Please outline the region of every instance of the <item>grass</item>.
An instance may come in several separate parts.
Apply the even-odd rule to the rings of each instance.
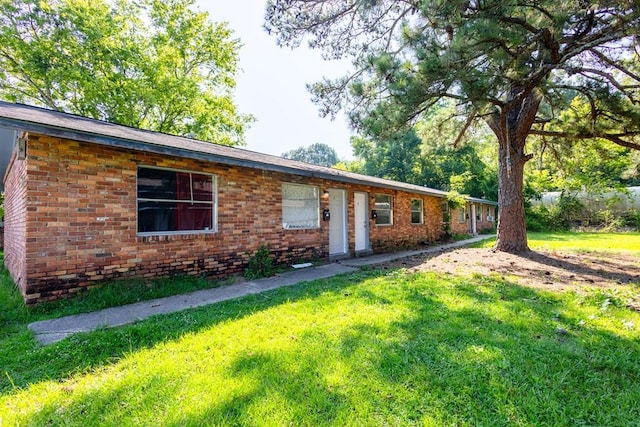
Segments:
[[[368,270],[165,316],[159,316],[125,327],[80,334],[48,347],[37,345],[25,325],[38,314],[23,308],[4,271],[0,277],[0,317],[3,327],[0,336],[0,426],[78,425],[89,426],[167,425],[172,426],[223,425],[462,425],[474,426],[587,425],[617,426],[638,425],[640,410],[640,313],[627,309],[627,297],[640,293],[640,283],[604,290],[552,293],[525,288],[497,278],[478,276],[467,278],[427,273],[411,274],[404,270]],[[57,315],[52,307],[47,315]]]
[[[150,280],[139,278],[124,279],[100,284],[96,287],[83,291],[73,299],[55,301],[36,305],[26,310],[31,321],[89,312],[111,307],[164,297],[192,292],[198,290],[222,286],[233,283],[235,278],[213,281],[201,277],[180,275]]]
[[[628,253],[640,255],[640,233],[595,233],[573,232],[529,232],[527,236],[530,249],[534,250],[588,252],[602,252],[606,254],[610,254],[614,252],[621,253]],[[491,248],[495,243],[495,239],[489,239],[484,241],[476,243],[471,247],[476,247]]]

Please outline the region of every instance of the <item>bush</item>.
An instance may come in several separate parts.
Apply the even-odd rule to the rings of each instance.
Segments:
[[[583,218],[585,210],[584,204],[575,196],[562,192],[558,201],[558,204],[553,207],[551,211],[552,215],[552,224],[555,224],[563,230],[567,230],[571,229],[572,225],[579,223]]]
[[[640,212],[637,210],[633,209],[624,213],[623,218],[624,216],[624,222],[627,227],[631,227],[638,231],[640,231]]]
[[[269,247],[265,245],[261,245],[254,255],[249,260],[248,265],[244,272],[244,277],[250,280],[273,276],[275,273],[275,268],[273,264],[273,259],[270,253]]]
[[[553,220],[553,214],[543,205],[538,206],[534,206],[526,209],[526,226],[528,231],[539,232],[552,231],[554,227]]]
[[[602,231],[610,232],[614,232],[624,227],[626,221],[621,216],[617,216],[612,210],[604,210],[596,213],[596,220],[602,228]]]

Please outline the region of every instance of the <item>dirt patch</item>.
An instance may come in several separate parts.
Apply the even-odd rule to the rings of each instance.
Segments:
[[[520,285],[541,289],[558,291],[576,289],[583,287],[605,287],[640,284],[640,259],[631,255],[614,254],[610,256],[601,253],[593,254],[534,251],[519,255],[497,252],[490,249],[463,248],[440,253],[411,257],[385,264],[383,267],[403,267],[413,271],[430,271],[468,276],[473,274],[488,275],[493,274]]]

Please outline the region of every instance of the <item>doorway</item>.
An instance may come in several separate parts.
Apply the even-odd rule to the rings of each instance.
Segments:
[[[329,223],[329,253],[330,257],[345,255],[347,252],[347,224],[346,201],[346,191],[341,189],[329,189],[329,210],[331,217]]]
[[[356,192],[354,194],[354,227],[355,249],[356,255],[369,252],[370,251],[369,234],[368,202],[368,193]]]

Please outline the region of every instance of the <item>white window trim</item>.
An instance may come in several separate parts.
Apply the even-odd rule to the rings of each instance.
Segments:
[[[281,187],[282,191],[282,226],[284,230],[299,230],[316,229],[320,228],[320,208],[319,191],[319,187],[314,185],[293,183],[287,182],[283,182]],[[288,223],[285,223],[284,218],[285,201],[284,196],[284,186],[295,186],[309,188],[314,188],[316,191],[316,196],[315,201],[316,205],[315,214],[315,226],[295,226],[291,227]]]
[[[447,201],[443,201],[445,202],[441,202],[442,218],[442,222],[446,224],[450,223],[451,221],[451,210]],[[445,220],[445,213],[447,216],[448,220]]]
[[[389,201],[390,206],[389,209],[382,209],[384,211],[388,210],[389,212],[389,223],[382,224],[378,224],[377,221],[377,217],[375,225],[378,226],[391,226],[394,224],[393,211],[393,196],[389,194],[380,193],[376,193],[374,196],[374,208],[375,206],[377,197],[380,196],[388,197],[390,202]],[[381,209],[376,209],[376,211],[380,211]]]
[[[218,230],[218,218],[217,175],[205,172],[153,166],[138,165],[136,169],[136,236],[165,236],[182,235],[205,234],[215,234]],[[183,200],[156,199],[138,198],[138,169],[150,169],[161,170],[185,173],[211,176],[212,180],[212,229],[208,230],[193,230],[171,231],[147,232],[138,232],[138,217],[139,207],[138,202],[142,201],[169,202],[177,201],[178,202],[186,202]],[[191,203],[198,204],[210,204],[209,202],[201,201],[191,201]],[[193,189],[191,185],[191,193]],[[191,175],[189,180],[192,180]]]
[[[464,207],[459,207],[458,218],[458,223],[464,223],[467,221],[466,214],[466,208]]]
[[[411,199],[411,206],[410,204],[411,212],[411,224],[414,225],[420,225],[424,224],[424,203],[422,199]],[[420,221],[418,222],[413,222],[413,213],[415,212],[419,212],[420,214]],[[413,209],[413,202],[416,201],[420,202],[420,207],[419,211]]]

